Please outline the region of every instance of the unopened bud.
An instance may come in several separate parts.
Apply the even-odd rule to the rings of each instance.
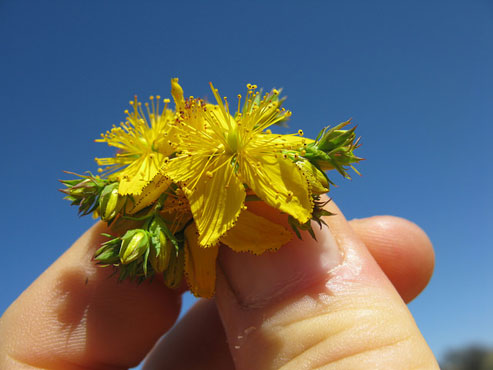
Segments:
[[[126,264],[130,263],[134,261],[143,255],[149,247],[149,237],[147,231],[140,229],[134,229],[126,232],[122,239],[122,243],[121,248],[119,254],[121,263]]]
[[[172,251],[175,251],[171,241],[167,240],[164,232],[159,228],[152,237],[153,243],[150,253],[149,260],[152,266],[156,272],[161,273],[167,269],[169,264]]]
[[[70,181],[62,181],[68,188],[61,191],[66,194],[78,198],[83,198],[88,195],[94,193],[97,189],[97,185],[90,179],[87,178],[81,181],[80,180]]]
[[[153,248],[151,251],[150,258],[150,262],[152,266],[157,273],[162,273],[168,268],[172,251],[174,248],[172,244],[169,242],[161,247],[161,249],[157,255]]]
[[[75,197],[83,197],[87,192],[85,188],[83,187],[72,187],[68,192],[69,195],[71,195]]]
[[[104,188],[101,194],[99,202],[99,206],[100,216],[103,221],[108,221],[113,219],[121,209],[125,202],[125,198],[120,196],[118,193],[119,182],[115,182],[108,185]]]
[[[169,264],[167,269],[164,273],[164,280],[166,285],[170,288],[176,288],[181,282],[183,277],[184,269],[184,251],[182,247],[178,251],[173,247],[171,251]]]

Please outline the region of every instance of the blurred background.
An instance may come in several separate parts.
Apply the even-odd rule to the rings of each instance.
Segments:
[[[222,94],[232,99],[250,82],[266,89],[281,88],[288,98],[284,106],[294,112],[289,126],[294,130],[303,129],[307,137],[314,137],[323,126],[336,124],[352,117],[363,144],[358,153],[367,159],[357,167],[363,175],[348,182],[335,173],[331,178],[339,185],[330,194],[349,219],[381,214],[401,215],[424,227],[436,247],[436,270],[429,286],[409,307],[430,346],[443,365],[458,363],[454,353],[466,356],[478,349],[486,358],[493,345],[493,258],[492,237],[493,213],[491,143],[493,135],[493,1],[456,1],[310,1],[176,2],[140,1],[24,1],[0,0],[0,87],[1,135],[1,230],[0,313],[94,221],[90,218],[80,218],[58,191],[63,169],[80,173],[97,168],[93,159],[114,153],[102,143],[93,143],[100,133],[125,119],[123,113],[134,93],[144,100],[153,93],[170,98],[170,77],[179,77],[186,95],[211,98],[208,82],[212,80]],[[186,294],[184,311],[194,300]]]

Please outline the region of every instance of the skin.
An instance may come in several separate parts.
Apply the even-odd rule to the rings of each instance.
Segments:
[[[415,224],[397,217],[379,216],[347,222],[339,209],[331,202],[327,207],[338,215],[325,218],[329,228],[318,232],[318,243],[305,236],[302,241],[294,240],[276,252],[257,257],[247,254],[236,254],[224,247],[220,252],[217,271],[216,296],[214,300],[199,300],[170,331],[179,314],[182,290],[173,291],[167,288],[157,279],[139,286],[126,282],[118,284],[114,278],[109,278],[107,270],[94,266],[90,259],[105,227],[99,223],[89,230],[32,284],[9,308],[0,319],[0,369],[124,369],[135,366],[147,356],[144,369],[369,369],[438,369],[438,365],[405,305],[425,288],[431,277],[434,265],[433,248],[426,234]],[[279,215],[259,205],[252,208],[266,217],[279,220]],[[167,336],[155,343],[167,331]],[[329,244],[331,253],[325,253]]]

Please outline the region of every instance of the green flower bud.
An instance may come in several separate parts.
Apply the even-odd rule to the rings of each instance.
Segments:
[[[95,252],[94,257],[98,264],[103,265],[110,265],[119,263],[120,258],[119,257],[119,252],[121,245],[121,239],[118,237],[109,240],[101,244],[101,247]],[[111,237],[111,235],[107,234],[103,234],[104,236]]]
[[[119,183],[115,182],[105,186],[101,194],[99,202],[99,206],[100,216],[103,221],[109,221],[113,219],[122,208],[125,202],[125,198],[120,196],[118,193],[118,189]]]
[[[168,269],[164,273],[164,280],[166,285],[170,288],[174,288],[178,287],[182,280],[184,271],[184,249],[180,248],[177,252],[175,248],[172,248]]]
[[[164,239],[160,244],[160,248],[158,252],[156,248],[152,247],[149,259],[152,266],[156,272],[161,273],[165,271],[168,268],[172,252],[174,252],[174,247],[170,241],[166,241],[165,237],[163,232],[161,230],[160,234]]]
[[[149,247],[149,237],[148,232],[142,229],[134,229],[126,232],[122,239],[122,243],[119,254],[121,263],[124,264],[128,264],[136,260],[144,254]]]
[[[92,176],[86,176],[74,174],[79,177],[78,179],[68,180],[60,180],[62,184],[67,188],[59,190],[67,195],[63,198],[71,201],[72,205],[78,206],[80,215],[86,215],[95,212],[99,206],[99,202],[98,200],[103,189],[108,182],[107,180]]]

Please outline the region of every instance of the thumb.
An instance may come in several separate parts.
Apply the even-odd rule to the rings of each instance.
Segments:
[[[316,241],[306,234],[302,241],[294,240],[276,252],[257,256],[235,253],[225,248],[220,251],[216,300],[233,358],[237,369],[356,369],[387,369],[438,368],[436,361],[415,323],[405,304],[363,244],[357,237],[337,207],[331,202],[327,209],[337,215],[324,218],[328,225],[318,232]]]

